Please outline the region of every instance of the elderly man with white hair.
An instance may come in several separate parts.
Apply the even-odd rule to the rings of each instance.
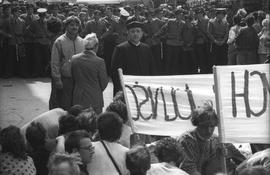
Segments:
[[[101,113],[104,105],[103,96],[103,92],[106,87],[108,83],[108,79],[106,71],[105,64],[104,60],[96,55],[98,48],[99,41],[95,33],[87,34],[84,40],[84,52],[74,55],[71,60],[71,72],[74,83],[74,87],[72,104],[78,104],[83,106],[83,108],[89,108],[89,106],[92,106],[97,114]]]

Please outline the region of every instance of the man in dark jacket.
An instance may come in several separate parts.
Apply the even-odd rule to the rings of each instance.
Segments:
[[[250,15],[251,16],[247,16],[246,19],[247,26],[240,29],[239,34],[236,39],[235,43],[237,48],[239,52],[237,56],[237,63],[241,65],[246,64],[254,64],[258,63],[258,58],[257,54],[259,43],[259,39],[256,31],[252,26],[254,23],[254,17]]]
[[[128,35],[129,40],[118,45],[115,49],[112,58],[112,77],[114,88],[114,94],[115,94],[120,90],[122,89],[121,86],[118,73],[118,68],[122,68],[123,70],[123,74],[130,75],[153,75],[156,73],[156,69],[155,62],[153,58],[152,53],[149,46],[145,44],[140,42],[141,39],[143,35],[143,24],[137,21],[132,21],[134,22],[127,23]]]
[[[97,114],[100,114],[104,105],[103,97],[103,93],[108,83],[108,79],[104,60],[96,55],[98,48],[99,42],[96,34],[92,33],[87,35],[84,39],[84,52],[80,53],[73,56],[71,62],[71,72],[74,83],[73,98],[72,103],[81,105],[84,108],[88,108],[92,106]]]

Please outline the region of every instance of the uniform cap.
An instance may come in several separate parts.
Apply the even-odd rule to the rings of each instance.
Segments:
[[[40,13],[46,13],[47,11],[47,9],[45,8],[41,8],[37,9],[37,12]]]
[[[125,9],[121,7],[120,9],[119,7],[121,16],[128,17],[129,15],[129,14]]]
[[[133,28],[141,28],[143,31],[143,23],[136,21],[132,21],[128,23],[127,21],[127,29],[129,30]]]

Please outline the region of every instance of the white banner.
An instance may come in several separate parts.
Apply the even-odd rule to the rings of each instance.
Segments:
[[[221,118],[221,127],[223,140],[224,142],[243,143],[270,143],[270,115],[269,111],[270,101],[270,95],[269,64],[262,64],[258,65],[232,66],[217,66],[214,71],[216,74],[217,95],[219,110]]]
[[[208,75],[198,75],[176,76],[133,76],[123,75],[123,80],[126,87],[126,91],[130,110],[134,123],[134,129],[136,133],[155,135],[172,136],[178,136],[189,129],[193,129],[190,119],[191,110],[198,106],[202,105],[205,100],[211,100],[215,105],[213,87],[213,74]]]

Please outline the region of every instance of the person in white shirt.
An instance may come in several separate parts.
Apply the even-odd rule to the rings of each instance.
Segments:
[[[98,116],[97,122],[98,130],[101,141],[94,142],[92,143],[95,149],[91,162],[87,164],[87,171],[89,174],[100,175],[125,175],[130,174],[126,167],[126,153],[129,149],[119,144],[118,141],[121,137],[122,129],[123,122],[121,118],[117,113],[111,112],[106,112]]]

